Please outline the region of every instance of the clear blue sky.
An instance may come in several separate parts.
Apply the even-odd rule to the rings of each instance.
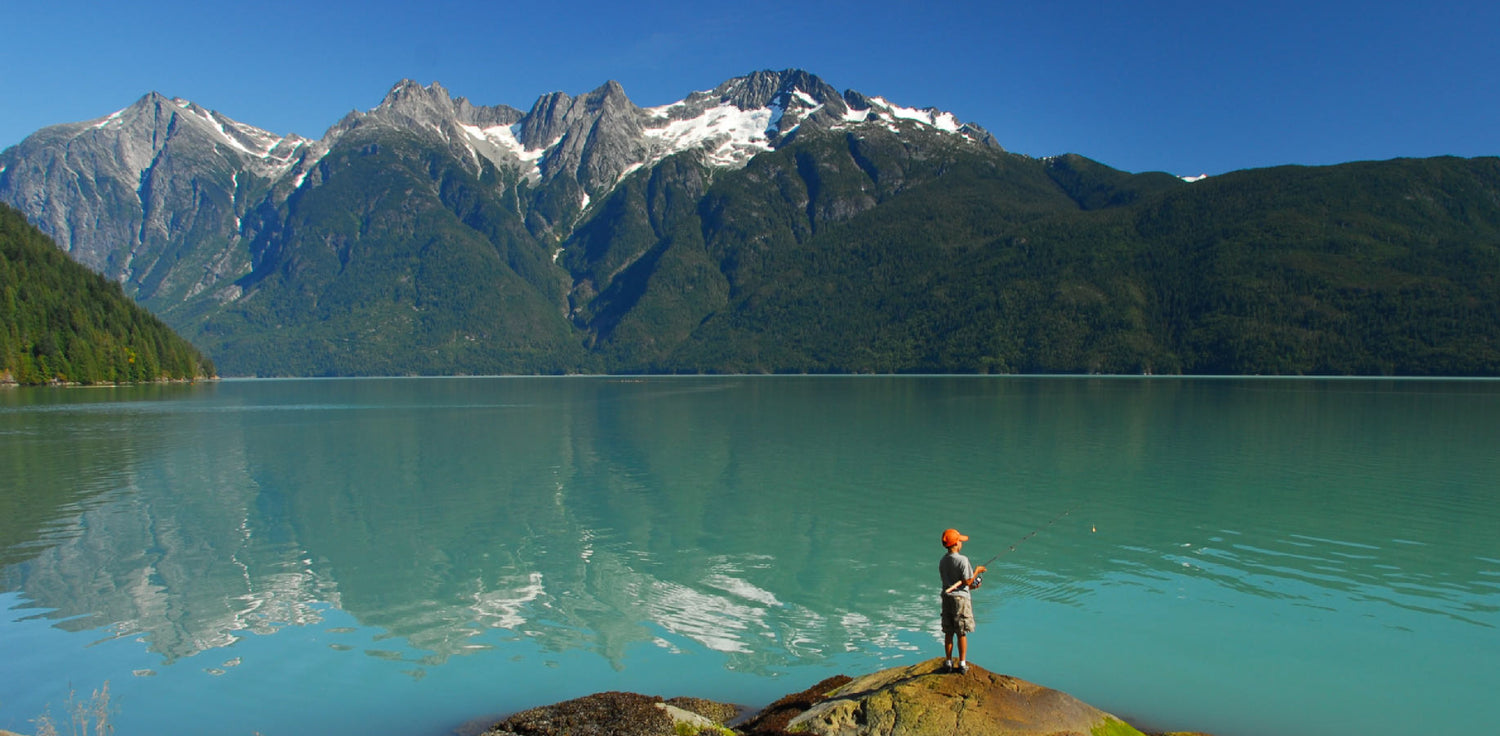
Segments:
[[[70,0],[11,0],[0,12],[7,29],[0,44],[0,148],[13,145],[41,126],[102,117],[152,91],[188,99],[269,131],[317,137],[350,110],[373,108],[400,78],[437,82],[477,104],[505,104],[524,109],[545,92],[584,93],[614,78],[638,105],[660,105],[758,69],[804,68],[840,89],[851,88],[909,106],[936,106],[987,128],[1010,151],[1037,156],[1076,152],[1129,171],[1162,170],[1183,176],[1289,163],[1316,164],[1407,156],[1500,154],[1500,4],[1492,0],[1436,0],[1432,2],[1235,0],[1045,0],[939,3],[882,0],[780,3],[648,2],[419,2],[81,3]]]

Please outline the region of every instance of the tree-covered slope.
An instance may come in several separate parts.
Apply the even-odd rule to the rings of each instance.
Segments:
[[[634,173],[584,214],[569,205],[577,192],[537,190],[490,168],[478,177],[388,130],[377,140],[329,153],[322,185],[288,201],[287,232],[268,234],[245,298],[208,317],[194,339],[229,357],[237,372],[260,374],[651,372],[995,372],[1424,375],[1500,375],[1500,186],[1495,159],[1433,159],[1246,171],[1189,184],[1161,174],[1128,174],[1076,156],[1037,160],[917,131],[811,131],[733,171],[715,170],[688,153]],[[569,238],[556,242],[553,223],[578,218]],[[542,210],[556,211],[542,228],[526,220]]]
[[[321,185],[302,189],[286,201],[274,221],[285,224],[264,232],[251,247],[256,269],[238,282],[244,297],[195,315],[167,313],[196,328],[188,333],[213,354],[224,355],[235,373],[257,375],[373,375],[566,372],[580,370],[584,355],[565,318],[565,282],[542,240],[529,234],[515,196],[516,184],[487,164],[477,176],[415,137],[391,128],[374,127],[348,136],[319,163]],[[512,191],[508,202],[495,192]]]
[[[1058,163],[1015,158],[986,172],[948,165],[930,184],[913,186],[874,208],[816,231],[793,205],[776,208],[761,181],[794,176],[796,150],[785,150],[754,164],[708,193],[707,202],[727,197],[754,213],[755,227],[719,226],[705,239],[723,255],[732,295],[659,368],[666,370],[896,372],[1156,372],[1217,374],[1500,375],[1500,159],[1397,161],[1242,172],[1189,185],[1089,168],[1097,185],[1078,186],[1077,160],[1059,177]],[[1037,173],[1050,173],[1076,207],[1048,197]],[[801,223],[802,232],[775,237],[777,220]],[[748,259],[756,266],[748,277],[739,266]],[[763,197],[730,191],[741,185]]]
[[[72,261],[17,211],[0,204],[0,379],[25,384],[68,382],[85,384],[213,377],[215,367],[192,346],[124,294],[118,285]]]
[[[1500,159],[1430,159],[1242,172],[1192,184],[1118,172],[1085,160],[998,159],[989,166],[941,165],[939,173],[854,216],[816,227],[796,183],[794,196],[775,196],[795,174],[799,155],[830,163],[833,157],[789,147],[724,178],[706,196],[703,209],[722,216],[704,235],[730,282],[728,301],[653,369],[770,372],[1067,372],[1274,373],[1278,375],[1500,375]],[[1043,175],[1059,182],[1050,194]]]
[[[1174,348],[1183,371],[1198,373],[1500,375],[1500,158],[1437,158],[1243,171],[1209,179],[1132,210],[1142,284],[1154,295],[1156,330]]]

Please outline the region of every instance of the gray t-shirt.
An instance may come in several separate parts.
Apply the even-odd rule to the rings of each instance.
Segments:
[[[954,552],[950,552],[941,558],[939,566],[942,583],[942,590],[946,590],[956,582],[974,577],[972,565],[966,556]],[[967,586],[961,586],[950,594],[967,598],[971,596]]]

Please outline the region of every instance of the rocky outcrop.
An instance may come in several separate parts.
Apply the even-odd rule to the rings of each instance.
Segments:
[[[680,698],[664,701],[660,698],[622,692],[605,692],[521,712],[502,721],[480,736],[677,736],[681,734],[733,734],[721,722],[732,718],[737,709],[733,706],[695,698]]]
[[[973,666],[965,674],[949,673],[936,658],[910,667],[888,669],[855,679],[841,675],[829,678],[801,692],[785,696],[743,722],[735,723],[736,707],[694,698],[669,699],[619,692],[602,693],[519,713],[495,725],[481,736],[671,736],[675,734],[708,734],[754,736],[1029,736],[1144,736],[1138,729],[1063,692]],[[1160,736],[1209,736],[1197,733],[1175,732]]]
[[[739,731],[750,736],[782,736],[791,721],[806,712],[815,705],[825,700],[833,693],[853,680],[849,676],[839,675],[824,680],[801,692],[788,695],[774,702],[742,724]]]
[[[830,736],[950,736],[955,733],[976,736],[1054,736],[1062,734],[1125,736],[1141,734],[1126,723],[1063,692],[973,666],[964,674],[944,672],[941,660],[932,660],[908,667],[884,670],[849,682],[789,722],[785,731]]]

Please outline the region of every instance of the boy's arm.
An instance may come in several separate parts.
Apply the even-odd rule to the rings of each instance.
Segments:
[[[986,571],[986,567],[982,565],[975,569],[973,577],[966,579],[961,579],[951,585],[943,591],[944,595],[950,593],[962,586],[970,588],[975,588],[979,586],[980,582],[979,577]]]

